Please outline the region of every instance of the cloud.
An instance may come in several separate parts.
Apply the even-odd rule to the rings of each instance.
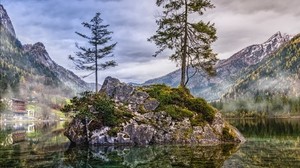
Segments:
[[[76,51],[75,42],[85,45],[85,41],[74,33],[76,31],[83,33],[89,33],[86,29],[82,27],[81,23],[88,21],[94,16],[96,12],[101,12],[105,24],[110,24],[109,29],[113,31],[113,40],[118,43],[115,52],[115,58],[119,65],[118,67],[101,72],[101,77],[107,75],[115,76],[126,82],[142,82],[153,77],[158,77],[174,70],[176,64],[168,61],[166,54],[153,59],[152,54],[157,50],[154,44],[147,42],[147,38],[154,34],[157,27],[155,23],[155,17],[159,13],[159,9],[155,5],[155,1],[145,0],[138,1],[134,0],[79,0],[73,1],[51,0],[1,0],[13,22],[18,38],[24,43],[34,43],[39,41],[44,43],[52,59],[62,66],[74,71],[73,64],[68,59],[68,55],[72,54]],[[300,12],[298,8],[300,5],[300,1],[296,0],[253,0],[249,1],[233,0],[212,0],[216,8],[208,11],[201,19],[214,22],[217,29],[218,41],[212,46],[221,58],[227,58],[243,48],[249,45],[265,42],[272,35],[278,31],[284,32],[290,34],[295,34],[299,33],[300,27]],[[92,77],[87,79],[87,81],[94,81]],[[77,74],[84,74],[76,71]]]
[[[300,1],[296,0],[284,0],[286,1],[278,0],[253,0],[249,1],[233,0],[228,1],[222,0],[213,0],[218,6],[222,6],[224,9],[233,11],[236,13],[253,14],[257,12],[266,11],[272,11],[277,13],[286,14],[288,13],[294,15],[299,15],[299,11]]]

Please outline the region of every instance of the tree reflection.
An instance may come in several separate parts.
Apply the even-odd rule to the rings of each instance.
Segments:
[[[226,159],[236,152],[239,146],[232,144],[224,144],[226,145],[206,146],[170,145],[166,146],[158,146],[136,147],[108,147],[98,146],[75,148],[71,148],[65,152],[66,161],[65,159],[65,166],[70,167],[92,167],[96,165],[102,167],[107,167],[105,166],[114,167],[131,167],[129,168],[142,167],[148,168],[151,167],[164,167],[162,168],[175,167],[221,167]]]
[[[62,168],[66,167],[71,168],[110,167],[127,167],[132,168],[139,167],[143,168],[160,167],[166,168],[171,167],[221,167],[226,159],[236,152],[239,146],[231,144],[227,144],[212,146],[171,145],[150,146],[142,147],[118,146],[116,147],[112,146],[108,147],[100,146],[78,147],[69,147],[69,141],[63,136],[62,131],[56,124],[46,123],[35,123],[33,131],[27,133],[26,141],[0,146],[0,167],[58,167]],[[10,134],[17,130],[8,129],[0,130],[0,142],[4,142]]]

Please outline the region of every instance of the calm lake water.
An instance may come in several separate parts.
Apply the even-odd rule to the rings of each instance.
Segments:
[[[173,145],[138,147],[102,147],[98,146],[90,147],[70,147],[67,138],[62,135],[62,127],[63,123],[8,123],[0,125],[0,168],[11,167],[46,167],[65,168],[96,167],[115,168],[119,167],[142,168],[195,167],[229,167],[227,168],[239,167],[300,167],[300,119],[268,119],[266,120],[229,120],[229,122],[236,126],[244,134],[247,139],[247,143],[240,145],[235,145],[229,144],[225,145],[209,146]]]

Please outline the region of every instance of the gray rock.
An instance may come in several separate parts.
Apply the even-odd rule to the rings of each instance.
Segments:
[[[149,94],[145,92],[139,91],[137,91],[130,97],[129,102],[129,103],[134,104],[139,104],[137,105],[143,104],[145,100],[149,97]]]
[[[122,83],[118,80],[118,79],[110,77],[109,75],[104,81],[104,82],[101,88],[100,92],[102,92],[109,96],[111,98],[113,98],[115,93],[116,87],[120,84]]]
[[[135,90],[133,86],[125,84],[126,83],[121,83],[118,79],[110,77],[107,77],[104,81],[104,82],[100,91],[100,92],[104,93],[112,99],[116,101],[116,102],[127,103],[129,99]]]
[[[83,122],[79,119],[76,118],[72,120],[72,121],[66,129],[64,133],[69,139],[72,143],[74,143],[78,145],[83,144],[85,144],[87,141],[86,135],[84,129],[85,131],[85,126]]]
[[[133,144],[140,145],[147,145],[151,143],[154,135],[156,132],[156,130],[150,125],[143,124],[139,125],[134,124],[130,124],[126,126],[125,125],[124,131],[127,132],[130,137],[130,139],[135,143]]]
[[[115,87],[115,94],[113,98],[118,101],[124,103],[124,102],[128,102],[128,101],[130,97],[134,91],[134,87],[129,85],[123,84],[118,85],[120,86]]]
[[[155,99],[149,99],[145,101],[144,106],[145,110],[148,111],[153,111],[158,107],[160,103]]]

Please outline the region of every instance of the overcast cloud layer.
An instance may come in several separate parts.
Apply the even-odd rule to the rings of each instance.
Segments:
[[[73,64],[68,59],[68,55],[72,54],[76,51],[75,42],[84,45],[84,41],[74,33],[76,31],[84,33],[89,33],[81,26],[81,22],[88,21],[94,16],[96,12],[101,12],[105,23],[110,25],[109,29],[113,31],[113,40],[118,42],[115,52],[115,58],[119,65],[118,67],[102,71],[99,75],[101,81],[108,75],[116,77],[126,82],[143,82],[146,80],[164,75],[176,69],[176,64],[168,60],[167,54],[154,58],[151,56],[157,48],[146,40],[156,31],[155,16],[159,15],[159,10],[155,5],[155,0],[44,0],[0,0],[0,3],[4,5],[14,25],[17,36],[23,44],[30,43],[43,42],[52,59],[61,65],[75,72]],[[261,43],[267,40],[270,36],[279,31],[293,35],[300,33],[300,13],[299,9],[300,4],[300,0],[249,0],[245,1],[239,0],[212,0],[216,8],[207,12],[208,13],[202,19],[216,23],[218,39],[213,47],[218,54],[220,59],[227,58],[236,52],[245,47],[252,44]],[[94,77],[90,76],[86,81],[93,82]],[[89,73],[76,71],[79,76]]]

